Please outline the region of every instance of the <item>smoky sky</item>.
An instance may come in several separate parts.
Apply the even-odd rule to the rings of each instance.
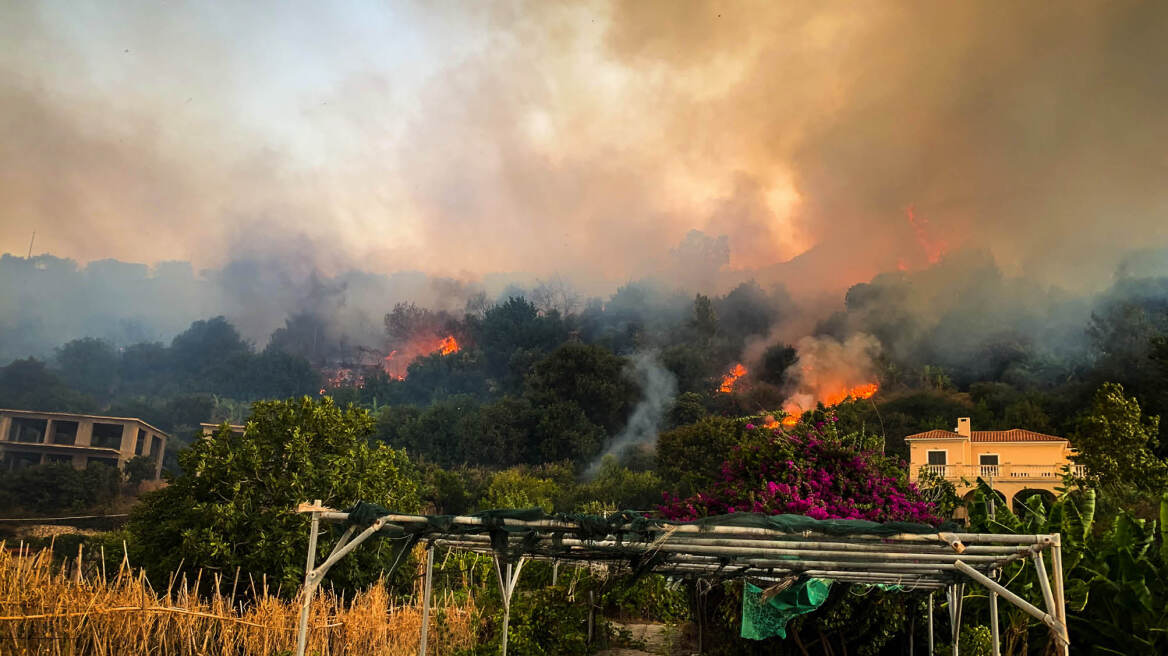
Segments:
[[[689,284],[754,277],[784,282],[793,293],[845,286],[885,270],[929,266],[933,248],[989,251],[1006,272],[1065,287],[1102,288],[1128,250],[1168,245],[1168,144],[1167,4],[1150,2],[806,3],[643,1],[611,3],[199,3],[83,2],[4,3],[0,10],[0,250],[23,255],[35,229],[35,251],[86,261],[114,258],[132,262],[189,261],[197,268],[222,266],[241,258],[336,274],[353,268],[383,274],[407,270],[464,280],[511,272],[570,276],[594,292],[627,279],[655,275]],[[701,269],[679,258],[699,245]]]

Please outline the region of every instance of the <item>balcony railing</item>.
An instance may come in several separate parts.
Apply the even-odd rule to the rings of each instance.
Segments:
[[[1064,465],[1019,465],[1011,464],[989,465],[940,465],[928,464],[921,468],[928,472],[949,479],[955,480],[964,478],[972,481],[979,477],[985,479],[992,479],[1000,481],[1045,481],[1056,482],[1061,478]],[[1074,475],[1080,477],[1085,475],[1085,468],[1081,465],[1071,465],[1071,470]],[[917,472],[913,471],[913,477],[917,477]]]

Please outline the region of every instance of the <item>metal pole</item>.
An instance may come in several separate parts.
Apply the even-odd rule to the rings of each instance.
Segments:
[[[934,613],[934,593],[930,592],[928,596],[928,638],[929,656],[934,656]]]
[[[1069,656],[1069,626],[1066,620],[1066,608],[1061,549],[1061,534],[1055,534],[1055,539],[1052,549],[1052,568],[1054,576],[1054,593],[1057,613],[1056,617],[1067,632],[1067,642],[1062,644],[1060,650],[1061,656]]]
[[[507,652],[509,620],[510,602],[511,598],[510,593],[510,585],[505,584],[504,589],[504,597],[503,601],[504,611],[501,640],[501,652],[502,656],[506,656]],[[512,577],[512,566],[509,562],[505,567],[505,571],[504,580],[509,583]]]
[[[909,620],[910,618],[909,636],[908,634],[909,642],[909,648],[908,652],[909,656],[914,656],[915,640],[915,614],[911,614]]]
[[[959,636],[961,617],[961,608],[962,592],[960,588],[960,584],[952,584],[949,590],[949,611],[951,622],[952,652],[953,656],[959,656]]]
[[[428,628],[432,585],[434,557],[434,548],[431,544],[427,549],[426,562],[422,606],[422,612],[419,647],[419,656],[425,656],[427,647]]]
[[[309,615],[311,601],[315,591],[317,580],[314,574],[320,516],[320,512],[311,512],[310,531],[302,605],[298,629],[296,656],[304,656],[306,648]],[[316,500],[315,505],[319,507],[321,500]]]
[[[1000,639],[999,628],[998,603],[998,596],[996,592],[990,591],[990,614],[992,641],[992,656],[1000,656]]]
[[[1065,641],[1065,636],[1057,619],[1053,616],[1039,609],[998,583],[987,577],[980,572],[961,561],[955,563],[957,569],[989,589],[996,592],[1003,598],[1033,617],[1041,621],[1052,629],[1059,641]]]
[[[1053,595],[1041,553],[1035,553],[1032,557],[1032,561],[1034,565],[1047,611],[1050,614],[1057,617]]]

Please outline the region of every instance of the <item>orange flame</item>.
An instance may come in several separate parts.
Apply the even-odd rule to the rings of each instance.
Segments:
[[[869,399],[878,392],[879,388],[878,383],[869,383],[826,393],[820,401],[826,406],[832,406],[837,405],[849,399]],[[795,426],[808,408],[801,407],[798,403],[788,401],[782,409],[788,414],[781,420],[781,424],[786,427]]]
[[[458,342],[453,335],[450,335],[441,340],[440,345],[440,350],[442,355],[447,355],[458,352],[460,349]]]
[[[416,337],[400,347],[391,351],[384,359],[383,365],[386,372],[390,377],[399,380],[405,380],[408,368],[417,358],[437,353],[445,356],[458,352],[461,348],[455,337],[451,335],[441,338],[432,335],[424,337]]]
[[[747,373],[747,369],[739,362],[723,378],[718,392],[729,393],[734,390],[735,383]]]

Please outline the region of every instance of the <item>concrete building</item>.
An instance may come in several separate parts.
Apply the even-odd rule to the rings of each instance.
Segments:
[[[155,427],[137,418],[112,417],[66,413],[0,409],[0,472],[33,465],[57,463],[68,464],[79,469],[98,462],[123,470],[127,461],[137,456],[146,455],[154,462],[154,479],[159,479],[168,435]]]
[[[1021,493],[1035,491],[1054,496],[1061,483],[1063,468],[1069,465],[1075,473],[1082,474],[1081,466],[1075,465],[1069,459],[1075,453],[1067,439],[1022,429],[987,431],[971,431],[970,418],[960,418],[954,431],[934,430],[907,436],[905,440],[910,446],[910,480],[917,481],[922,469],[942,476],[956,485],[958,496],[968,497],[975,488],[978,477],[986,481],[1012,508],[1014,499]]]

